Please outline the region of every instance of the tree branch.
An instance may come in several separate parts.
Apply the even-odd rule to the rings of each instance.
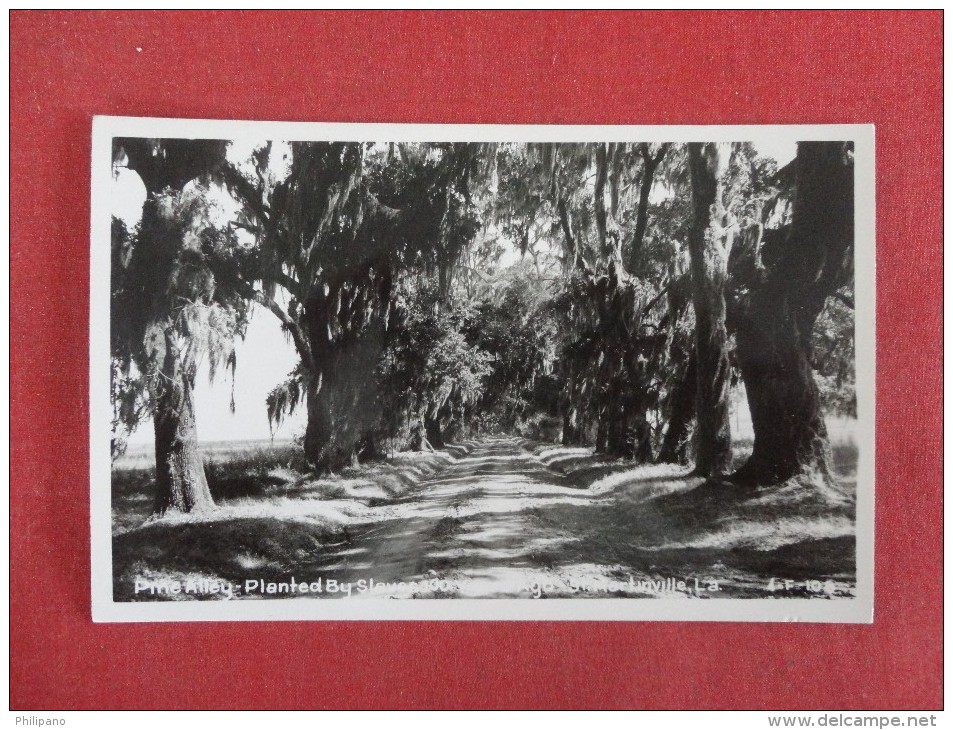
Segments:
[[[654,156],[652,156],[648,143],[641,143],[638,149],[644,163],[644,170],[637,213],[636,228],[632,240],[629,259],[629,269],[631,273],[635,273],[641,258],[643,244],[647,226],[649,197],[654,180],[655,171],[671,144],[667,143],[662,143]]]
[[[287,314],[274,299],[266,296],[263,292],[255,291],[253,297],[256,302],[270,310],[282,323],[284,327],[290,334],[303,363],[308,370],[313,373],[317,372],[316,364],[306,339],[298,323]]]
[[[246,207],[248,211],[261,222],[266,225],[269,220],[271,211],[262,199],[263,188],[259,190],[235,167],[231,164],[225,164],[220,172],[226,187],[232,195],[236,197],[238,202]]]
[[[607,241],[607,213],[605,205],[605,189],[608,179],[608,154],[605,144],[600,143],[596,147],[595,157],[596,161],[596,173],[594,197],[596,222],[600,248],[603,256],[608,257],[610,253]]]
[[[279,269],[273,269],[262,274],[262,279],[269,281],[280,286],[294,296],[299,297],[300,290],[301,286],[299,282],[284,272]]]
[[[642,308],[640,315],[640,319],[646,315],[662,298],[668,291],[673,281],[669,281],[658,293],[655,297]]]
[[[835,291],[832,296],[843,304],[851,309],[855,309],[855,303],[853,298],[839,291]]]
[[[493,278],[486,274],[473,267],[467,266],[461,266],[464,270],[476,275],[479,279],[485,283],[490,284],[494,284],[498,283],[498,280]]]

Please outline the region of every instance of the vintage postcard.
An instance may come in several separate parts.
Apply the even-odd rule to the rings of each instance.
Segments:
[[[634,620],[871,622],[873,606],[875,324],[874,129],[862,125],[641,127],[322,124],[96,117],[92,145],[90,393],[92,606],[94,621],[312,620]]]

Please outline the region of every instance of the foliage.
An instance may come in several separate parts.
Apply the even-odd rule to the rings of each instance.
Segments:
[[[111,329],[114,406],[114,456],[123,452],[125,439],[155,405],[156,399],[164,386],[162,371],[168,356],[179,360],[188,378],[192,378],[203,360],[207,362],[211,379],[224,367],[235,373],[235,340],[243,335],[249,303],[241,293],[223,284],[216,271],[230,268],[243,253],[232,233],[214,224],[207,186],[197,186],[179,193],[169,188],[147,200],[141,223],[130,233],[120,221],[113,224],[112,320]]]
[[[461,419],[467,410],[478,402],[484,391],[486,378],[491,371],[492,355],[468,341],[463,332],[463,324],[470,314],[465,307],[441,306],[437,289],[428,286],[416,291],[403,286],[398,294],[396,323],[377,371],[384,403],[385,428],[391,437],[406,437],[426,419]]]
[[[431,145],[293,142],[288,147],[290,161],[284,176],[272,176],[270,158],[274,144],[260,146],[249,163],[230,168],[229,186],[243,204],[243,216],[237,225],[254,235],[254,246],[242,276],[256,300],[276,314],[301,355],[301,367],[267,399],[271,421],[306,401],[309,415],[305,447],[317,467],[348,460],[364,444],[371,443],[380,428],[382,405],[370,373],[374,371],[388,343],[402,283],[416,278],[434,283],[440,302],[449,299],[455,267],[479,228],[468,183],[477,168],[472,146],[455,144]],[[284,289],[287,307],[278,304],[277,289]]]
[[[268,395],[266,406],[272,424],[304,404],[310,417],[305,447],[313,464],[357,455],[366,440],[382,434],[406,445],[428,418],[447,430],[541,428],[562,417],[564,440],[648,461],[658,458],[667,434],[691,433],[691,397],[685,395],[695,346],[686,243],[693,213],[685,144],[643,142],[515,144],[300,142],[271,141],[215,172],[242,208],[225,229],[214,222],[210,179],[179,192],[169,188],[151,196],[142,224],[132,233],[117,223],[113,231],[114,301],[114,420],[132,429],[143,417],[147,394],[159,387],[157,367],[168,347],[178,347],[191,368],[207,357],[212,373],[235,366],[234,345],[252,301],[271,310],[299,353],[301,362]],[[747,143],[734,144],[724,179],[725,215],[719,224],[733,231],[729,273],[728,331],[733,334],[732,306],[744,299],[790,220],[793,174]],[[813,362],[824,406],[829,413],[854,413],[851,292],[829,300],[815,326]],[[764,245],[753,243],[752,230],[764,231]]]
[[[468,340],[491,355],[492,365],[478,407],[481,417],[494,422],[499,429],[513,429],[521,419],[536,411],[555,413],[556,404],[552,396],[552,389],[543,384],[554,374],[556,355],[555,346],[556,322],[545,305],[548,300],[548,292],[529,268],[514,266],[514,277],[500,285],[494,297],[474,302],[472,314],[463,325]]]
[[[266,399],[266,407],[270,426],[279,426],[286,416],[290,416],[305,402],[308,388],[309,371],[299,362],[283,382],[275,386],[269,393]]]
[[[118,359],[114,358],[111,361],[111,387],[112,421],[111,456],[114,461],[126,452],[129,437],[151,414],[151,404],[149,400],[147,382],[129,367],[129,371],[124,372]]]
[[[851,305],[853,300],[852,291],[840,292],[841,296],[829,298],[814,326],[814,355],[813,362],[815,377],[820,393],[822,405],[826,413],[831,415],[856,417],[854,326],[854,312]]]

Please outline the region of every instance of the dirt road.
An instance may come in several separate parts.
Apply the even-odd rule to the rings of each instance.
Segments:
[[[436,478],[427,481],[400,501],[379,507],[380,522],[349,531],[349,542],[329,557],[334,561],[321,571],[351,583],[374,580],[376,585],[367,595],[490,597],[527,595],[535,583],[549,579],[556,556],[576,538],[542,516],[539,509],[556,504],[585,505],[592,501],[581,491],[524,449],[516,439],[502,438],[480,441]]]
[[[576,485],[510,437],[472,443],[471,451],[399,501],[378,506],[374,522],[351,529],[345,542],[322,557],[319,572],[324,577],[367,588],[361,596],[490,598],[495,597],[689,597],[764,596],[776,565],[788,563],[785,576],[825,580],[831,595],[851,592],[853,580],[842,572],[853,541],[827,534],[842,533],[849,527],[824,519],[822,534],[789,540],[785,532],[805,530],[802,521],[786,526],[773,505],[753,506],[755,521],[740,523],[721,495],[694,489],[700,482],[674,467],[646,467],[634,478],[629,471],[624,495]]]
[[[246,581],[321,582],[322,590],[308,592],[313,598],[368,598],[691,597],[695,598],[772,597],[777,580],[791,596],[832,597],[854,593],[853,503],[831,503],[798,486],[733,494],[723,484],[707,485],[676,465],[645,465],[598,459],[588,450],[528,446],[521,438],[489,438],[453,448],[453,455],[429,461],[440,466],[418,470],[418,482],[407,490],[386,491],[369,473],[362,481],[365,496],[321,496],[320,484],[344,486],[345,482],[293,482],[265,499],[226,502],[210,515],[167,517],[117,535],[113,543],[116,596],[138,598],[132,591],[139,577],[157,580],[197,577],[242,585]],[[400,468],[414,471],[413,460]],[[328,586],[349,587],[350,593]]]

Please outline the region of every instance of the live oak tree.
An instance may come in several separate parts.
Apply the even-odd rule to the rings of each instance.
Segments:
[[[374,367],[373,350],[386,328],[392,282],[389,255],[383,235],[398,213],[367,197],[363,178],[364,146],[358,143],[291,143],[287,175],[277,180],[268,175],[272,142],[256,150],[250,173],[233,167],[229,172],[229,187],[243,205],[244,218],[235,224],[254,234],[254,253],[239,276],[250,297],[276,315],[297,349],[300,361],[288,380],[272,392],[268,400],[269,418],[276,421],[304,401],[308,416],[304,446],[309,462],[320,468],[336,467],[352,458],[363,435],[373,394],[365,385],[367,372]]]
[[[796,188],[790,229],[773,232],[756,231],[759,268],[741,299],[738,329],[738,357],[747,393],[755,434],[753,454],[733,477],[741,483],[774,484],[806,472],[829,479],[829,446],[819,393],[812,370],[815,324],[828,299],[852,283],[854,234],[853,153],[851,145],[837,142],[800,142],[794,164]]]
[[[549,180],[548,209],[554,220],[554,237],[561,238],[566,282],[557,307],[564,318],[564,347],[561,367],[563,381],[564,443],[586,443],[594,421],[596,449],[612,456],[630,456],[646,462],[654,459],[654,437],[649,415],[659,407],[661,395],[657,376],[667,356],[666,335],[660,324],[666,319],[660,294],[666,287],[663,256],[655,236],[649,241],[651,191],[671,144],[541,144],[529,148],[541,161],[543,180]]]
[[[384,351],[395,314],[394,303],[399,277],[412,273],[434,279],[440,302],[447,298],[454,268],[473,231],[468,218],[468,179],[473,172],[474,150],[468,145],[418,146],[392,145],[385,151],[363,143],[292,142],[290,168],[285,179],[269,184],[265,174],[269,151],[266,145],[256,155],[253,174],[231,170],[229,186],[244,205],[246,219],[238,224],[254,233],[256,241],[255,254],[241,276],[249,286],[249,295],[277,315],[297,348],[301,362],[287,382],[275,389],[269,398],[269,416],[275,420],[304,400],[308,412],[304,444],[307,459],[318,469],[338,467],[362,453],[373,456],[381,426],[381,397],[373,374]],[[275,293],[281,288],[288,305],[280,303]],[[427,416],[438,422],[439,411]]]
[[[206,510],[213,506],[198,444],[194,395],[195,378],[202,358],[208,358],[212,373],[222,364],[234,365],[234,340],[241,332],[245,300],[220,285],[213,272],[212,258],[234,256],[234,243],[210,221],[207,195],[200,189],[186,190],[189,182],[207,180],[225,164],[226,142],[203,140],[157,140],[127,138],[114,140],[114,163],[137,172],[147,192],[140,223],[131,235],[114,235],[112,290],[112,339],[114,378],[134,379],[141,391],[126,397],[147,396],[154,423],[157,493],[154,508],[159,513],[172,509],[187,512]],[[141,419],[141,411],[126,408],[125,417]]]

